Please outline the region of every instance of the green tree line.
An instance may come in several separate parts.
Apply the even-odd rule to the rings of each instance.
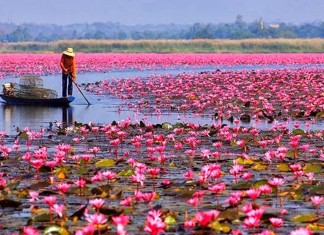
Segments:
[[[22,25],[8,24],[0,23],[0,42],[20,42],[25,41],[48,42],[63,40],[86,39],[104,39],[123,40],[127,39],[136,40],[169,39],[240,39],[263,38],[305,38],[324,38],[324,22],[320,22],[306,23],[298,25],[283,23],[269,23],[259,19],[251,23],[245,22],[242,16],[238,15],[233,23],[221,23],[215,24],[211,23],[207,24],[197,23],[190,25],[178,25],[174,24],[160,25],[147,25],[127,26],[109,22],[105,23],[79,24],[74,24],[62,26],[56,25],[20,24]]]

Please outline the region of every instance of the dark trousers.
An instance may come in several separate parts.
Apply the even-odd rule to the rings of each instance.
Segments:
[[[71,74],[64,74],[63,72],[62,77],[62,97],[66,97],[68,93],[69,96],[71,96],[73,91],[73,85],[72,78]]]

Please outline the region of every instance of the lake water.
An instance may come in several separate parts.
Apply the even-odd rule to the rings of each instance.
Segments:
[[[121,100],[112,98],[102,97],[83,91],[84,94],[91,104],[89,107],[78,90],[74,87],[74,95],[76,98],[70,107],[49,107],[33,106],[9,105],[4,102],[0,102],[0,117],[4,121],[0,123],[0,130],[5,130],[8,134],[13,134],[17,133],[17,128],[31,127],[32,129],[49,128],[53,125],[57,125],[63,123],[72,123],[75,121],[83,123],[87,123],[91,122],[104,124],[125,119],[129,117],[134,121],[139,121],[144,120],[151,123],[159,123],[168,122],[172,123],[179,122],[192,122],[203,125],[212,123],[211,116],[201,117],[203,116],[186,115],[174,113],[164,113],[159,116],[152,115],[150,116],[140,114],[129,110]],[[251,66],[243,65],[232,67],[211,67],[195,68],[191,67],[170,69],[166,70],[154,70],[138,71],[134,70],[124,71],[118,71],[106,73],[90,73],[78,74],[78,83],[84,83],[100,81],[105,79],[122,78],[145,77],[154,74],[172,74],[207,71],[215,71],[216,69],[227,70],[234,70],[271,68],[276,69],[285,68],[288,66],[272,66]],[[61,92],[61,74],[43,76],[44,84],[45,87],[57,90],[59,95]],[[249,126],[253,125],[261,129],[266,129],[274,125],[263,122],[259,123],[252,122],[242,125]],[[324,121],[313,124],[310,129],[324,129]],[[18,82],[19,78],[5,78],[2,82]],[[323,67],[317,65],[313,65],[317,67]],[[294,68],[299,67],[296,64]],[[303,122],[300,127],[303,128]]]

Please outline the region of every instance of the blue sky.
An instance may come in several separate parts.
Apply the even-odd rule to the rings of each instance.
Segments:
[[[273,23],[280,22],[299,24],[307,22],[324,21],[324,0],[0,0],[0,22],[24,23],[57,24],[85,23],[100,22],[119,22],[126,25],[145,24],[166,24],[170,23],[181,24],[204,23],[234,22],[237,15],[239,14],[243,16],[244,21],[251,22],[262,17],[265,22]]]

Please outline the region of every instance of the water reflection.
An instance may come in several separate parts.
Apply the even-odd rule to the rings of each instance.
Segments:
[[[4,122],[2,124],[2,130],[4,130],[8,133],[12,133],[16,129],[22,129],[28,126],[33,129],[45,128],[46,129],[51,129],[56,122],[56,125],[61,124],[65,126],[71,125],[74,121],[73,112],[73,107],[54,107],[34,106],[12,105],[7,104],[3,104],[2,107],[3,112],[2,113]]]
[[[69,106],[70,107],[62,107],[62,124],[65,128],[66,127],[70,125],[74,122],[73,115],[73,107]]]

